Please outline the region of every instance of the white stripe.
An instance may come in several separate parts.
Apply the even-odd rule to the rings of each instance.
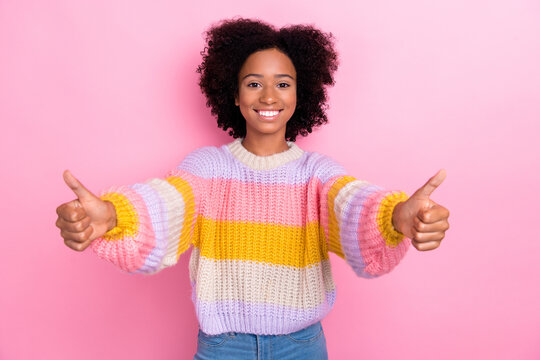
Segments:
[[[177,254],[178,250],[180,235],[183,225],[184,220],[185,204],[183,197],[177,190],[175,187],[165,180],[160,179],[152,179],[147,182],[153,189],[157,191],[159,195],[164,201],[167,211],[168,229],[165,255],[160,265],[159,270],[161,270],[166,267],[176,264],[178,258]]]
[[[318,306],[326,301],[326,293],[336,290],[331,270],[330,260],[323,260],[320,264],[302,268],[241,260],[215,260],[200,256],[200,249],[194,246],[190,260],[190,279],[192,283],[196,280],[196,294],[198,300],[213,302],[225,300],[238,300],[251,303],[264,303],[288,306],[300,309],[310,309]]]
[[[344,206],[348,204],[353,196],[355,195],[359,188],[368,186],[369,184],[368,182],[361,180],[355,180],[348,183],[342,187],[335,198],[334,203],[334,211],[338,222],[338,226],[341,227],[342,217],[341,218],[342,211]]]

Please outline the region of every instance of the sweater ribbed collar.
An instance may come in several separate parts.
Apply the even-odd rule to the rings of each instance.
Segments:
[[[266,156],[259,156],[248,151],[242,144],[243,138],[238,138],[227,145],[230,151],[234,157],[246,165],[255,170],[269,170],[280,166],[290,161],[296,160],[301,157],[304,151],[297,146],[294,142],[288,141],[287,142],[289,149],[282,152]]]

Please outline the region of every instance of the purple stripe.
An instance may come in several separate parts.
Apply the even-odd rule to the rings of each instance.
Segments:
[[[198,149],[189,154],[177,168],[177,169],[186,171],[204,179],[219,178],[230,180],[236,180],[254,182],[263,184],[280,183],[294,185],[308,183],[313,176],[317,178],[323,183],[335,176],[347,173],[341,165],[329,157],[315,152],[309,152],[305,151],[302,156],[298,159],[290,161],[280,167],[283,170],[276,171],[276,169],[264,170],[255,170],[250,168],[235,158],[226,144],[219,148],[215,147],[206,147]]]
[[[347,204],[342,207],[342,211],[340,233],[340,239],[343,251],[347,262],[353,269],[358,276],[366,278],[374,278],[374,276],[365,272],[365,263],[359,247],[359,231],[360,217],[366,201],[371,195],[381,190],[381,188],[375,185],[369,184],[358,189]]]
[[[156,245],[148,255],[143,266],[134,272],[136,273],[149,273],[154,272],[158,269],[165,254],[167,242],[168,223],[166,206],[156,190],[154,190],[149,184],[135,184],[130,187],[140,195],[146,204],[151,221],[151,225],[154,231],[156,239]]]
[[[326,293],[326,302],[315,308],[307,310],[293,308],[288,306],[265,304],[258,304],[235,301],[206,302],[198,301],[195,304],[196,312],[200,327],[202,331],[208,334],[219,334],[225,332],[235,332],[248,333],[262,335],[268,335],[285,334],[297,331],[323,319],[333,307],[336,296],[336,290]]]

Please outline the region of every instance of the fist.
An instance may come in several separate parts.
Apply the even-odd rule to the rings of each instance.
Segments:
[[[56,210],[58,217],[55,225],[61,230],[60,234],[63,239],[66,246],[76,251],[83,251],[90,245],[92,241],[102,236],[108,231],[116,226],[116,212],[113,204],[107,201],[102,200],[87,189],[67,170],[63,174],[64,180],[68,187],[73,191],[77,198],[69,202],[60,205]]]
[[[407,201],[400,203],[395,207],[392,220],[395,229],[411,239],[412,244],[417,250],[422,251],[434,250],[439,246],[449,228],[448,218],[450,213],[446,208],[434,202],[430,197],[433,191],[444,181],[446,174],[445,170],[441,170],[431,178],[410,197]]]

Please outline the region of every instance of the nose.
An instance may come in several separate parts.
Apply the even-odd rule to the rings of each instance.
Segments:
[[[276,102],[276,97],[273,91],[273,88],[269,87],[266,88],[262,90],[261,96],[259,99],[260,102],[263,103],[267,104],[271,104]]]

